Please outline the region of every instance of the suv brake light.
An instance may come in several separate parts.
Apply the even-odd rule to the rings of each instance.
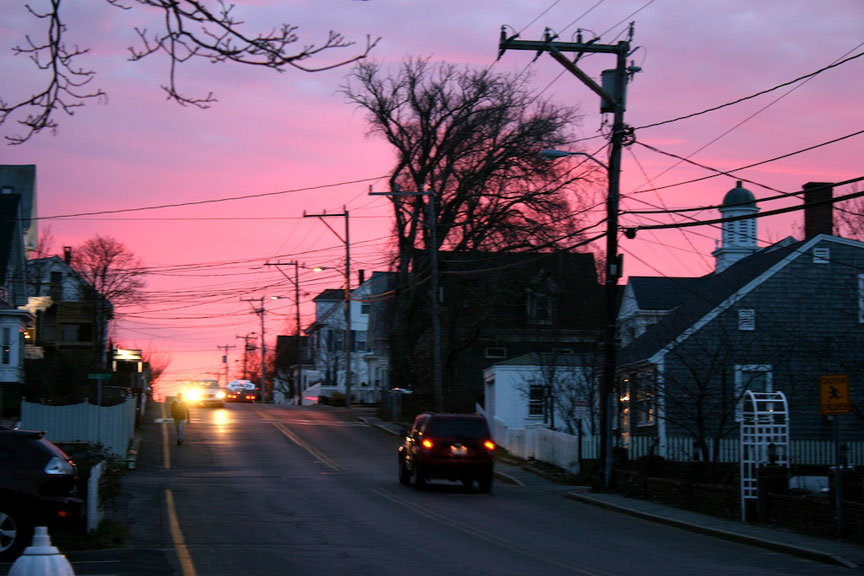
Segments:
[[[483,445],[486,449],[490,451],[494,451],[495,449],[495,444],[494,442],[490,440],[485,440],[487,441],[484,441]]]
[[[432,449],[433,445],[432,441],[428,439],[423,439],[422,444],[423,448],[428,449]]]

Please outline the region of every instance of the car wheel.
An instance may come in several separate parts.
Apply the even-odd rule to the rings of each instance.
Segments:
[[[405,463],[404,459],[400,457],[399,460],[399,471],[398,475],[400,484],[405,485],[410,485],[411,479],[411,475]]]
[[[413,485],[416,490],[420,490],[425,488],[426,483],[426,479],[422,472],[420,466],[415,462],[412,472],[413,481]]]
[[[493,482],[493,475],[491,472],[478,479],[478,483],[480,488],[480,491],[484,493],[489,493],[491,490]]]
[[[0,512],[0,559],[5,560],[15,559],[31,542],[33,531],[33,527],[25,520],[20,512],[16,510],[3,508]]]
[[[472,486],[473,480],[469,477],[465,477],[467,478],[462,478],[461,481],[462,484],[465,489],[470,489]]]

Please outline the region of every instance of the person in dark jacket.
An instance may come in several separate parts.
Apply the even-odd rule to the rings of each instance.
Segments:
[[[173,418],[177,437],[177,445],[179,446],[183,444],[183,434],[185,425],[190,419],[190,412],[187,404],[183,399],[182,393],[177,393],[176,397],[172,402],[170,408],[171,417]]]

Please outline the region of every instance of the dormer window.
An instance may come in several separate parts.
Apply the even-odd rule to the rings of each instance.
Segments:
[[[528,297],[528,312],[529,322],[533,324],[540,324],[545,325],[552,324],[554,313],[554,304],[552,298],[547,294],[531,292]]]

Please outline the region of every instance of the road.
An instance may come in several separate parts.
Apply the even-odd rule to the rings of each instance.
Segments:
[[[129,485],[136,495],[131,529],[138,560],[125,560],[127,565],[147,557],[155,563],[145,574],[166,574],[169,566],[179,576],[349,575],[353,576],[568,575],[802,575],[849,574],[849,570],[700,535],[611,512],[565,498],[559,488],[544,489],[496,483],[490,495],[443,481],[420,492],[397,482],[396,437],[356,419],[363,409],[230,405],[223,409],[194,409],[183,446],[175,446],[170,423],[153,425],[153,440],[139,469],[130,473]],[[103,563],[103,571],[84,563],[85,557],[70,557],[78,575],[94,573],[133,574],[140,573]],[[155,561],[164,555],[163,568]]]

